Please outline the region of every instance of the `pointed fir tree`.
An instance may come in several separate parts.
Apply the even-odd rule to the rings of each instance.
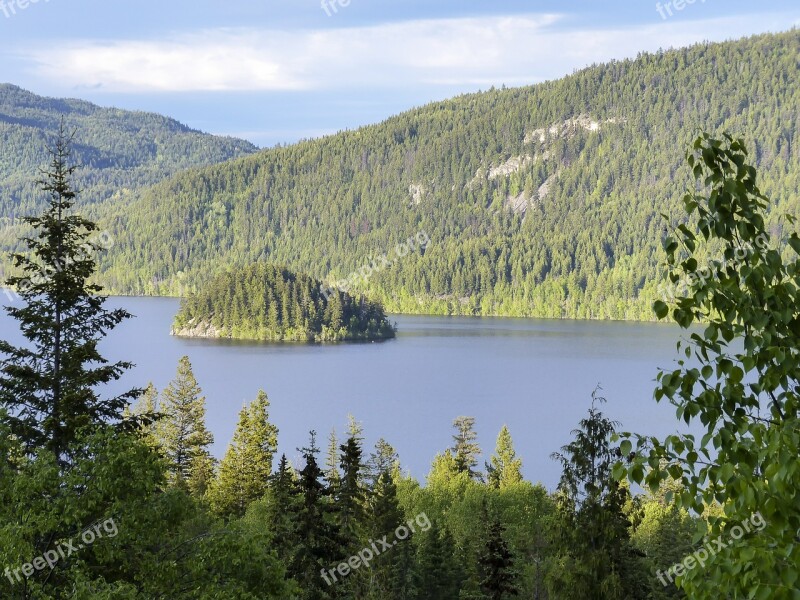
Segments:
[[[218,474],[209,491],[209,499],[215,512],[225,516],[242,516],[252,502],[263,497],[266,493],[274,455],[277,449],[277,429],[268,419],[269,400],[265,392],[260,390],[256,399],[252,403],[241,410],[238,424],[231,443],[219,466]]]
[[[267,495],[269,506],[269,529],[272,540],[272,544],[281,563],[285,565],[290,565],[294,563],[297,549],[302,542],[298,536],[298,529],[297,516],[300,504],[298,475],[291,466],[285,455],[282,455],[275,472],[270,476],[269,487]]]
[[[513,443],[508,427],[504,425],[501,430],[497,439],[495,452],[491,458],[491,462],[486,464],[487,472],[487,480],[490,487],[497,489],[503,489],[507,487],[521,482],[523,480],[521,470],[522,464],[521,460],[517,458]]]
[[[475,423],[475,417],[462,416],[455,419],[453,426],[457,429],[457,433],[453,436],[454,444],[452,450],[458,471],[459,472],[468,474],[470,478],[480,479],[482,474],[474,469],[478,464],[478,457],[481,452],[480,448],[476,442],[477,435],[474,429]]]
[[[506,598],[515,597],[520,593],[516,583],[517,575],[514,569],[514,562],[512,554],[504,537],[505,529],[497,516],[491,516],[484,503],[482,514],[484,523],[488,523],[488,533],[486,543],[479,557],[479,562],[483,576],[479,586],[486,597],[492,600],[502,600]]]
[[[362,447],[361,428],[350,416],[349,436],[344,444],[340,446],[341,481],[335,495],[336,521],[339,539],[345,552],[344,556],[356,554],[363,546],[365,538],[362,534],[365,528],[366,514],[366,491],[363,480]],[[340,584],[341,593],[348,597],[364,597],[372,574],[370,570],[360,569],[350,574],[345,581]]]
[[[335,494],[338,489],[341,481],[341,475],[339,469],[339,444],[336,429],[333,428],[329,436],[329,440],[326,458],[324,475],[328,485]]]
[[[362,459],[361,440],[352,436],[340,446],[342,478],[336,496],[337,519],[341,535],[346,545],[352,550],[356,550],[365,516],[366,492],[362,483]]]
[[[301,450],[305,464],[299,475],[298,485],[299,495],[299,506],[296,517],[298,539],[301,540],[290,568],[290,573],[300,585],[303,591],[302,599],[315,600],[335,597],[331,584],[324,582],[323,575],[331,566],[336,564],[346,555],[334,521],[335,512],[330,489],[324,484],[322,471],[317,460],[319,449],[316,445],[316,432],[311,431],[309,446]]]
[[[415,600],[426,596],[420,592],[417,586],[418,574],[415,546],[411,543],[400,543],[393,551],[390,560],[389,570],[390,576],[387,596],[379,596],[396,600]]]
[[[410,598],[414,583],[413,533],[409,533],[406,539],[398,543],[391,552],[380,556],[371,566],[372,576],[369,581],[368,588],[371,593],[369,597],[392,598]],[[405,523],[404,514],[399,504],[396,485],[389,466],[378,477],[372,496],[369,518],[369,534],[371,539],[379,540],[397,530],[397,528]]]
[[[69,165],[71,137],[67,135],[62,121],[50,164],[40,184],[42,191],[49,195],[49,207],[42,216],[23,218],[24,222],[34,230],[32,236],[22,239],[30,253],[12,255],[14,265],[22,273],[7,279],[7,285],[16,289],[25,305],[6,307],[7,314],[18,321],[23,335],[28,342],[25,347],[15,347],[0,339],[0,406],[7,409],[5,419],[28,453],[42,447],[51,452],[63,466],[69,463],[68,449],[80,429],[118,420],[126,406],[139,395],[140,390],[132,390],[106,400],[98,395],[97,387],[116,380],[132,365],[126,362],[109,363],[98,351],[98,343],[121,322],[132,315],[122,309],[108,310],[104,308],[106,298],[99,295],[103,288],[89,282],[97,267],[92,253],[101,250],[93,235],[98,229],[94,223],[72,213],[76,195],[70,180],[76,168]]]
[[[174,485],[187,488],[198,497],[204,495],[213,476],[213,460],[208,449],[213,442],[213,436],[205,425],[205,399],[193,373],[188,356],[183,356],[179,362],[176,379],[169,383],[162,394],[162,410],[165,416],[159,423],[158,431],[160,441],[168,462],[169,481]]]
[[[461,587],[461,580],[458,567],[455,563],[455,546],[452,537],[446,529],[442,530],[434,520],[429,530],[420,536],[421,540],[417,553],[417,561],[418,567],[416,588],[426,600],[458,600]]]

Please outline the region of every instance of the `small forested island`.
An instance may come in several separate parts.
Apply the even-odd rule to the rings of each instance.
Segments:
[[[257,263],[247,267],[231,270],[212,279],[197,292],[184,299],[174,321],[171,333],[177,336],[227,338],[266,341],[305,341],[324,342],[389,339],[395,337],[395,330],[388,320],[382,306],[363,297],[356,298],[339,290],[324,288],[321,282],[309,276],[291,272],[287,269],[264,263]]]

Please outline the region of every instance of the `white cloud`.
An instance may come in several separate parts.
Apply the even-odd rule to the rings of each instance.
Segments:
[[[84,87],[114,92],[258,91],[321,90],[342,87],[403,87],[424,85],[481,86],[530,83],[560,76],[590,63],[635,56],[638,51],[681,46],[709,39],[735,38],[756,30],[782,29],[778,15],[736,17],[702,21],[661,22],[624,29],[568,29],[565,16],[548,14],[509,17],[421,20],[357,28],[310,30],[292,32],[248,29],[217,29],[177,35],[171,40],[74,41],[51,44],[49,50],[34,49],[28,54],[37,75],[70,88]]]

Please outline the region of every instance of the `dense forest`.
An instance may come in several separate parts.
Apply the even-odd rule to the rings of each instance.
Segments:
[[[245,140],[208,135],[192,129],[176,121],[157,114],[99,107],[83,100],[46,98],[8,84],[0,84],[0,144],[4,150],[0,158],[0,248],[5,248],[0,265],[0,275],[6,262],[7,250],[15,245],[17,238],[24,230],[19,226],[21,217],[35,213],[43,207],[37,183],[40,178],[41,157],[46,154],[50,142],[62,122],[73,136],[72,157],[81,168],[76,173],[76,184],[81,191],[80,200],[85,212],[92,213],[90,206],[106,203],[117,209],[131,198],[133,191],[156,183],[188,168],[215,164],[255,152],[257,148]]]
[[[13,259],[22,274],[8,279],[23,301],[7,309],[28,342],[20,348],[0,339],[0,591],[9,599],[176,600],[363,600],[503,600],[516,597],[562,600],[714,599],[720,598],[795,599],[800,575],[799,418],[800,414],[800,238],[791,226],[776,240],[767,230],[768,198],[760,191],[742,139],[698,137],[686,158],[698,187],[682,199],[689,223],[663,241],[670,281],[690,278],[685,294],[653,306],[658,318],[669,317],[686,330],[705,320],[686,342],[686,356],[698,361],[659,374],[654,398],[669,400],[685,423],[702,422],[705,436],[672,435],[662,440],[624,432],[601,411],[603,399],[594,395],[587,415],[573,431],[573,441],[552,454],[562,466],[561,482],[553,493],[523,480],[509,428],[499,431],[496,449],[481,469],[473,418],[456,417],[453,443],[434,459],[424,484],[399,469],[395,450],[383,439],[367,457],[360,425],[352,418],[345,440],[331,436],[324,461],[314,431],[297,464],[277,456],[278,427],[269,420],[269,397],[262,391],[243,409],[226,453],[218,463],[208,450],[214,439],[205,422],[205,401],[187,356],[179,361],[176,377],[161,393],[151,385],[107,398],[103,390],[133,365],[105,360],[98,344],[131,314],[106,309],[101,287],[91,282],[98,265],[85,248],[98,226],[73,212],[76,195],[70,184],[69,142],[62,128],[43,187],[51,202],[43,214],[24,221],[33,232]],[[717,252],[709,277],[697,277],[701,239]],[[644,486],[645,494],[632,494],[629,481]],[[781,258],[784,245],[794,253],[791,261]]]
[[[362,297],[356,298],[337,289],[328,289],[318,281],[305,275],[292,273],[285,269],[262,263],[234,270],[218,276],[184,299],[173,324],[173,334],[200,337],[222,337],[268,341],[318,341],[373,340],[393,338],[395,333],[381,306]]]
[[[592,66],[562,79],[519,89],[495,89],[421,107],[373,126],[266,151],[217,166],[183,172],[136,195],[135,201],[100,216],[101,226],[112,230],[117,244],[101,262],[102,282],[117,293],[185,295],[220,271],[264,260],[323,280],[341,279],[424,229],[431,240],[424,254],[413,251],[356,288],[391,311],[587,318],[651,318],[650,304],[662,295],[663,263],[657,240],[685,219],[679,203],[689,171],[681,156],[697,130],[745,132],[774,209],[769,218],[770,232],[779,233],[778,213],[799,211],[796,191],[800,185],[798,114],[800,98],[797,55],[800,31],[791,32],[640,55],[637,59]]]

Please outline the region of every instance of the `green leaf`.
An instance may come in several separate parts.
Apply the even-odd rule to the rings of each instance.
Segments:
[[[620,451],[623,456],[626,456],[631,453],[632,449],[632,445],[631,441],[626,439],[621,442],[620,447]]]
[[[800,239],[795,233],[788,239],[788,243],[794,251],[798,254],[800,254]]]
[[[653,309],[658,319],[664,319],[668,315],[669,309],[666,303],[660,301],[655,301],[653,305]]]

